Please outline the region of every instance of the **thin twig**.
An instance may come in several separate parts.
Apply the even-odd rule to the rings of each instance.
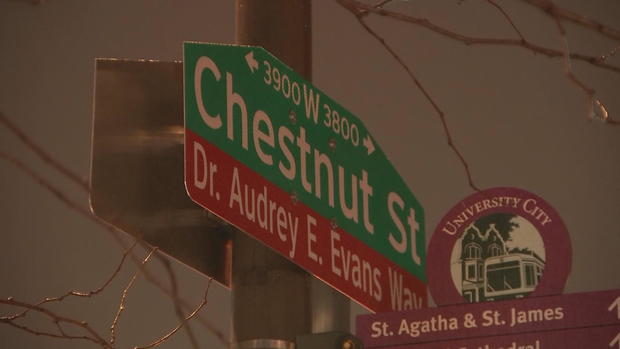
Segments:
[[[60,334],[67,338],[71,337],[71,335],[68,335],[64,330],[62,327],[61,323],[59,321],[55,321],[55,324]]]
[[[426,89],[408,66],[403,60],[385,40],[378,33],[368,26],[363,17],[356,12],[351,10],[351,7],[347,6],[347,0],[336,0],[345,8],[352,12],[358,20],[358,21],[365,30],[378,41],[406,72],[412,81],[423,94],[427,100],[431,105],[439,117],[449,146],[458,157],[465,171],[468,181],[469,186],[476,191],[481,191],[475,184],[468,164],[464,157],[454,143],[446,121],[445,114]]]
[[[50,297],[46,298],[39,302],[34,305],[41,306],[47,303],[54,302],[61,302],[66,298],[71,296],[80,297],[91,297],[100,293],[110,284],[120,271],[129,253],[131,252],[138,242],[137,240],[129,247],[131,248],[125,250],[121,259],[113,273],[106,280],[101,286],[96,289],[86,292],[74,291],[70,291],[61,296],[57,297]],[[19,313],[5,318],[13,320],[25,316],[31,309],[27,309]],[[62,332],[62,329],[58,329]]]
[[[510,24],[515,31],[517,33],[521,40],[525,42],[526,40],[525,38],[512,19],[508,13],[498,4],[493,0],[486,0],[487,2],[499,10],[500,12]]]
[[[557,26],[563,46],[564,52],[564,58],[565,74],[569,80],[581,89],[587,95],[589,106],[589,116],[593,118],[598,115],[603,121],[613,125],[618,125],[618,122],[609,117],[609,113],[604,105],[596,96],[596,91],[587,85],[574,74],[570,57],[570,50],[566,31],[560,20],[557,18],[553,18]]]
[[[577,13],[557,6],[553,1],[547,0],[522,0],[522,1],[540,9],[556,19],[568,21],[597,32],[600,34],[616,41],[620,41],[620,30],[611,27],[600,22]]]
[[[33,334],[58,338],[81,339],[93,342],[103,347],[112,349],[113,347],[108,343],[86,322],[73,319],[61,316],[52,311],[37,305],[27,303],[27,302],[18,301],[11,297],[7,299],[0,299],[0,304],[15,306],[31,310],[42,314],[50,318],[54,322],[61,323],[67,323],[73,325],[82,329],[90,335],[88,336],[69,336],[67,337],[49,332],[38,331],[15,323],[12,319],[5,317],[0,317],[0,322],[2,322]]]
[[[380,1],[374,5],[372,5],[376,8],[380,8],[393,1],[394,0],[382,0]],[[368,15],[370,13],[367,11],[360,11],[356,14],[360,17],[363,17]]]
[[[43,161],[54,168],[69,179],[83,188],[86,192],[90,192],[90,186],[88,182],[78,176],[72,171],[59,162],[55,160],[37,144],[33,141],[19,128],[0,111],[0,123],[8,129],[12,133],[19,138],[19,140],[36,154]]]
[[[211,323],[205,318],[200,316],[196,316],[196,321],[200,322],[203,326],[215,336],[221,343],[223,345],[227,347],[230,346],[230,342],[224,333],[218,329]],[[156,277],[145,268],[144,273],[145,278],[154,285],[164,294],[170,298],[174,299],[173,293],[169,288],[165,286],[161,280]],[[182,306],[185,311],[192,309],[193,306],[186,300],[180,297],[179,296],[179,300]]]
[[[125,243],[117,232],[116,228],[106,222],[95,216],[75,202],[70,199],[60,190],[34,171],[20,160],[0,150],[0,157],[25,173],[64,204],[84,217],[105,228],[106,231],[120,244],[126,248]]]
[[[383,0],[379,1],[377,4],[373,5],[377,8],[383,7],[384,6],[393,1],[394,0]]]
[[[197,315],[200,310],[207,304],[207,299],[209,291],[213,278],[210,278],[202,302],[186,317],[172,330],[168,333],[155,341],[147,345],[143,346],[137,346],[133,349],[146,349],[154,347],[160,345],[166,341],[170,338],[190,320]]]
[[[595,90],[591,88],[577,78],[573,71],[570,56],[570,51],[568,43],[568,40],[565,29],[559,20],[555,19],[555,22],[558,28],[561,37],[562,45],[564,52],[564,59],[565,73],[570,80],[575,84],[589,96],[589,98],[594,99],[595,94]]]
[[[183,321],[184,317],[183,311],[178,291],[178,284],[176,274],[172,268],[170,260],[166,258],[159,253],[157,256],[169,275],[171,292],[176,315],[179,320]],[[199,345],[192,328],[188,322],[184,328],[193,348],[195,349],[199,349]]]
[[[99,342],[95,339],[88,336],[76,336],[72,335],[60,334],[38,330],[33,329],[26,326],[15,323],[15,322],[0,320],[0,322],[4,322],[8,325],[37,336],[41,336],[54,338],[58,339],[81,340],[86,340],[92,342],[101,346],[104,348],[112,348],[107,345]]]
[[[620,46],[616,46],[608,52],[600,56],[599,57],[598,59],[602,62],[603,62],[616,55],[619,50],[620,50]]]
[[[157,250],[157,248],[153,248],[133,275],[129,282],[125,288],[122,293],[118,310],[114,319],[110,327],[110,332],[109,343],[114,344],[116,339],[116,328],[122,314],[125,309],[125,304],[127,296],[129,292],[136,280],[138,275],[143,271],[145,265],[151,257]]]

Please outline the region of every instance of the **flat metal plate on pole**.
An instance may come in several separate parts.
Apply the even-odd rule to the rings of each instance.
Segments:
[[[91,208],[97,216],[128,233],[140,238],[164,252],[228,287],[231,285],[231,231],[235,229],[195,204],[188,198],[183,185],[183,119],[182,64],[178,62],[138,61],[110,59],[98,59],[95,64],[95,83],[91,175]]]
[[[185,182],[190,198],[373,311],[384,311],[421,308],[427,305],[424,270],[425,248],[423,209],[360,120],[261,47],[192,43],[184,43],[185,141]]]

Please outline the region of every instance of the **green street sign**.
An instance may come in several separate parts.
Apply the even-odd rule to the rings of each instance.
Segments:
[[[186,136],[186,186],[192,199],[273,248],[345,293],[360,293],[354,298],[373,310],[417,308],[426,305],[424,213],[422,207],[359,119],[261,47],[195,43],[184,43],[184,79]]]

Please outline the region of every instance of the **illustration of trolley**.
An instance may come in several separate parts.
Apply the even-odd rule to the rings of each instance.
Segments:
[[[484,293],[486,300],[495,300],[521,298],[526,296],[534,290],[540,281],[544,267],[544,262],[539,256],[533,253],[513,253],[487,258],[484,262]]]

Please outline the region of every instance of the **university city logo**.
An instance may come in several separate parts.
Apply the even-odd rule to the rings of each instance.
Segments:
[[[470,195],[454,207],[440,222],[432,236],[428,251],[427,272],[430,290],[435,302],[439,305],[521,298],[530,295],[548,295],[561,293],[569,273],[571,261],[571,246],[566,228],[557,212],[541,198],[529,192],[514,188],[494,188]]]
[[[501,213],[496,213],[481,217],[466,227],[460,238],[456,242],[452,251],[451,264],[452,279],[457,289],[468,302],[476,302],[499,299],[510,299],[522,297],[532,292],[540,282],[545,263],[545,249],[539,232],[529,221],[515,214]]]

